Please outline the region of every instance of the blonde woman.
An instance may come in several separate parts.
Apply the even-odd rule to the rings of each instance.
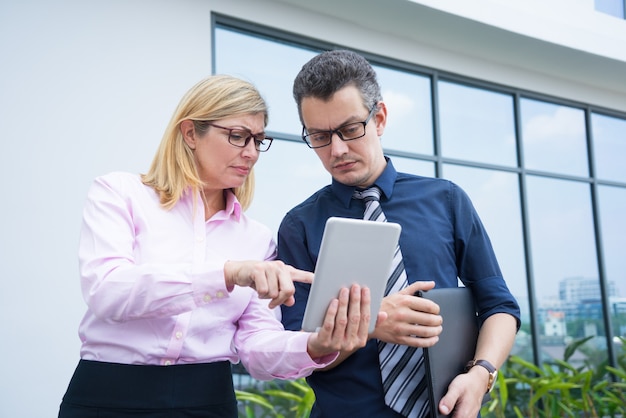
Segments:
[[[237,410],[229,364],[241,361],[253,377],[260,379],[290,379],[305,376],[332,363],[340,351],[357,349],[366,343],[369,318],[369,289],[345,288],[329,306],[323,329],[316,333],[285,331],[270,308],[294,304],[294,281],[310,283],[313,275],[274,260],[276,248],[270,229],[246,216],[244,211],[251,203],[253,191],[253,168],[261,152],[268,150],[273,140],[264,133],[268,118],[267,105],[253,84],[228,76],[211,76],[198,83],[183,97],[168,126],[148,172],[144,175],[116,172],[97,178],[89,191],[83,217],[79,253],[82,292],[88,308],[78,330],[82,344],[80,360],[62,402],[59,417],[237,417]]]

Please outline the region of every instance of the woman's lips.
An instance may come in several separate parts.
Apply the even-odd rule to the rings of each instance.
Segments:
[[[250,171],[250,168],[246,166],[235,166],[233,167],[239,174],[244,175],[248,175]]]

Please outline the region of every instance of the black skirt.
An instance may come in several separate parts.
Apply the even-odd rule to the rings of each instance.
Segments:
[[[234,391],[230,363],[226,361],[214,363],[192,364],[167,366],[133,365],[80,360],[60,407],[59,418],[88,418],[92,417],[105,418],[143,417],[162,418],[194,417],[213,418],[237,418],[237,403]]]

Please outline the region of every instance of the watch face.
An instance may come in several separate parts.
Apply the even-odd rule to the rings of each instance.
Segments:
[[[498,372],[496,369],[494,372],[490,373],[490,376],[488,385],[488,389],[487,391],[488,393],[492,391],[495,385],[495,383],[497,378]]]
[[[475,366],[481,366],[485,368],[489,373],[489,379],[486,392],[488,393],[492,391],[496,381],[498,372],[496,368],[489,362],[485,360],[479,359],[481,360],[473,360],[468,363],[465,370],[466,372],[470,369]]]

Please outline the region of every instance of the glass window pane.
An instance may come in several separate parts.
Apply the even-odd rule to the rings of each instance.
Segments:
[[[300,135],[302,129],[297,112],[297,108],[292,95],[293,80],[303,65],[318,52],[312,51],[218,27],[215,31],[215,66],[217,74],[228,74],[245,79],[255,84],[269,105],[269,122],[267,130],[295,135]],[[271,62],[279,62],[281,65],[272,65]],[[264,62],[268,65],[258,65]]]
[[[599,350],[598,356],[606,359],[606,344],[602,310],[590,196],[589,184],[532,176],[527,176],[529,223],[535,286],[537,299],[541,349],[540,362],[550,358],[563,359],[565,344],[587,336],[598,336],[587,345],[594,351]]]
[[[388,110],[388,122],[381,140],[384,148],[429,155],[433,155],[433,142],[431,92],[431,85],[430,78],[379,66],[373,66],[377,74],[382,90],[382,96]]]
[[[513,105],[513,96],[439,80],[438,86],[439,104],[439,118],[441,129],[441,143],[442,155],[446,158],[452,158],[508,166],[517,166]]]
[[[527,169],[546,171],[570,175],[589,176],[586,140],[586,134],[584,112],[579,109],[528,99],[521,99],[520,104],[524,158],[524,164]]]
[[[596,10],[616,17],[623,18],[625,17],[624,0],[594,0],[595,8]]]
[[[597,114],[592,114],[592,135],[593,135],[596,176],[601,179],[626,182],[626,169],[624,166],[623,157],[626,156],[626,120]]]
[[[522,327],[517,336],[513,353],[531,361],[533,357],[527,285],[521,217],[518,178],[516,174],[492,170],[465,167],[456,165],[444,164],[443,169],[444,177],[454,182],[464,189],[470,197],[490,237],[504,277],[509,288],[520,304],[522,319]]]
[[[428,177],[435,177],[435,168],[434,163],[426,161],[409,158],[405,158],[396,156],[391,156],[394,167],[398,172],[402,172]]]
[[[331,183],[331,176],[324,168],[314,151],[308,148],[305,143],[281,140],[275,140],[268,152],[262,153],[255,167],[255,196],[252,204],[246,214],[266,225],[276,234],[281,221],[287,211],[304,200],[320,188]]]
[[[610,310],[612,317],[613,335],[626,337],[626,259],[623,252],[626,247],[626,216],[626,189],[622,188],[603,186],[598,186],[598,194],[602,239],[604,253],[605,269],[609,296]]]

